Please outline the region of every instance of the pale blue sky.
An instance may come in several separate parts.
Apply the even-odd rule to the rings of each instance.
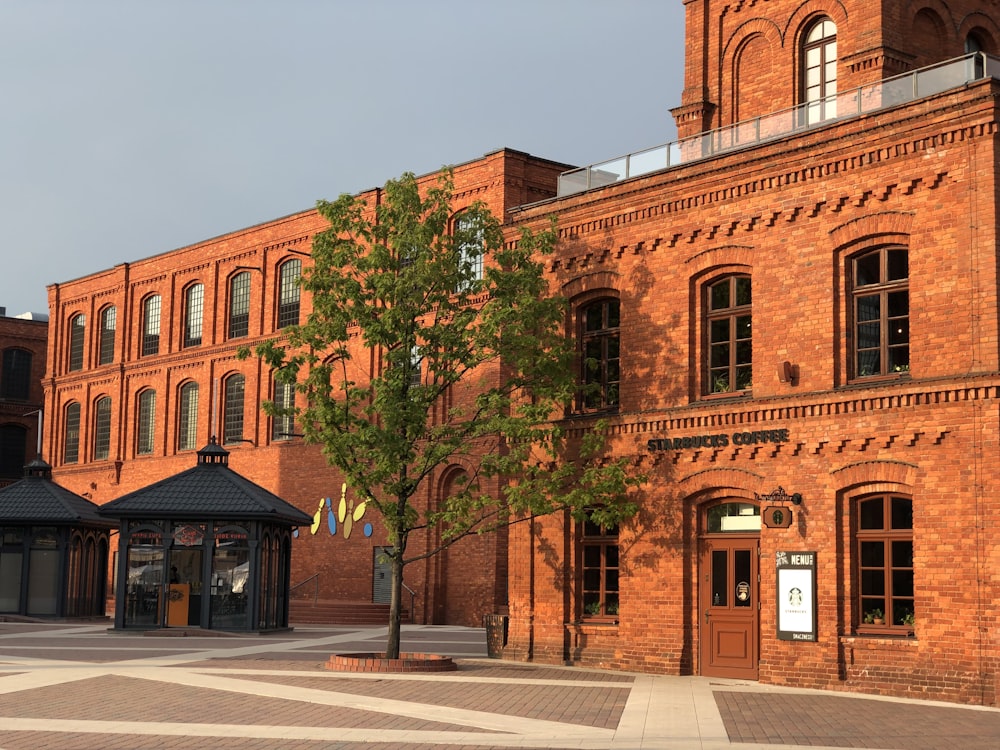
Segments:
[[[425,173],[505,147],[580,166],[666,142],[676,137],[669,109],[678,105],[683,82],[683,10],[681,0],[84,0],[4,0],[0,5],[0,213],[3,231],[0,303],[10,316],[27,311],[47,312],[46,284],[69,280],[312,207],[316,201],[377,186],[405,171]]]

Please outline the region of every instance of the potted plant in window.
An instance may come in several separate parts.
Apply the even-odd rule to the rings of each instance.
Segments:
[[[865,624],[882,625],[884,624],[884,616],[883,611],[879,608],[875,608],[864,613],[863,621]]]

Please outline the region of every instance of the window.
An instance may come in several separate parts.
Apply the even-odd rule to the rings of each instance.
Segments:
[[[21,425],[1,425],[0,430],[0,477],[7,479],[18,479],[23,477],[26,460],[27,430]]]
[[[180,389],[178,423],[178,450],[192,450],[197,448],[197,424],[199,397],[199,386],[193,382],[186,382]]]
[[[80,428],[81,409],[79,403],[75,402],[68,405],[65,410],[64,435],[64,449],[63,460],[65,464],[77,463],[79,460],[79,450]]]
[[[913,519],[911,499],[893,495],[879,495],[858,500],[856,506],[856,531],[855,536],[858,584],[856,602],[859,629],[884,628],[912,629],[914,624]]]
[[[581,310],[580,319],[581,359],[582,363],[581,382],[583,386],[582,407],[589,410],[617,407],[619,403],[620,371],[620,323],[619,300],[606,299],[589,304]]]
[[[294,413],[288,413],[275,416],[273,422],[272,439],[277,440],[286,440],[292,438],[295,432]],[[278,410],[289,410],[294,408],[295,394],[295,386],[291,383],[275,383],[273,404]]]
[[[410,350],[409,367],[410,365],[410,386],[420,386],[422,382],[423,356],[418,345],[413,345]]]
[[[599,526],[589,520],[582,523],[582,582],[581,593],[583,618],[617,618],[619,611],[619,559],[618,530],[617,526],[609,528]]]
[[[101,314],[101,326],[99,344],[99,364],[103,365],[113,363],[115,354],[114,350],[115,344],[117,310],[115,306],[111,306],[104,309]]]
[[[244,387],[245,381],[243,375],[235,374],[226,379],[224,389],[224,423],[223,440],[224,444],[243,442],[244,414]]]
[[[289,260],[281,266],[279,276],[279,301],[277,325],[278,329],[299,324],[300,302],[300,291],[299,281],[301,274],[301,260]]]
[[[708,380],[705,392],[709,394],[740,392],[752,388],[752,344],[751,281],[749,276],[738,275],[725,278],[710,285],[707,290],[707,318],[706,327],[708,334],[707,354],[708,358]]]
[[[854,377],[885,375],[909,371],[908,251],[903,248],[882,248],[851,259],[853,294]]]
[[[250,282],[250,272],[241,272],[234,276],[230,283],[230,305],[229,338],[238,338],[247,336],[249,332]]]
[[[96,403],[95,408],[93,460],[108,460],[110,451],[111,415],[111,397],[102,397]]]
[[[203,284],[197,283],[189,286],[185,293],[184,316],[184,348],[201,345],[202,341],[204,288]]]
[[[0,397],[6,399],[27,401],[30,397],[32,355],[29,351],[17,348],[8,348],[3,351],[2,378],[0,382]]]
[[[146,298],[143,304],[143,331],[141,351],[141,356],[156,355],[159,351],[160,327],[161,299],[157,294]]]
[[[86,316],[82,314],[77,314],[70,321],[69,344],[69,358],[68,367],[69,371],[75,371],[83,369],[84,357],[84,349]]]
[[[156,394],[155,390],[148,389],[141,392],[138,398],[138,402],[136,451],[137,455],[149,455],[153,453],[155,429],[155,412]]]
[[[808,124],[818,123],[836,116],[837,74],[837,52],[836,25],[827,17],[816,22],[810,29],[805,37],[802,57],[803,61],[803,100],[805,104],[805,117]]]
[[[484,246],[484,239],[482,226],[475,216],[460,216],[455,223],[455,237],[459,258],[459,280],[455,291],[459,293],[472,291],[476,282],[483,278]]]

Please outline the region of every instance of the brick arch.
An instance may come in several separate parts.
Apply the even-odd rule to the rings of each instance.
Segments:
[[[936,20],[945,28],[941,29],[950,34],[954,34],[959,24],[954,17],[950,8],[943,0],[912,0],[907,3],[902,12],[902,18],[915,19],[925,11],[929,12],[929,17]]]
[[[617,293],[621,286],[621,274],[611,271],[600,271],[576,277],[564,283],[561,290],[562,295],[571,300],[580,296],[598,291],[613,291]]]
[[[796,66],[797,69],[802,36],[816,19],[826,16],[836,24],[839,36],[849,23],[848,13],[843,2],[826,0],[807,0],[798,6],[788,19],[783,35],[786,40],[791,40],[794,45]],[[838,56],[843,57],[847,51],[840,49],[838,44]]]
[[[855,463],[834,470],[829,473],[837,480],[841,492],[863,488],[866,493],[911,491],[916,481],[916,475],[920,466],[900,461],[874,460]]]
[[[773,91],[755,89],[752,84],[754,79],[767,82],[780,78],[784,57],[779,53],[784,45],[781,31],[771,19],[755,18],[741,25],[733,31],[726,43],[722,55],[722,69],[728,73],[729,88],[723,94],[721,126],[765,114],[773,109]],[[766,60],[773,69],[766,74],[759,69]],[[754,58],[748,62],[748,55]]]
[[[684,494],[696,505],[721,498],[734,497],[752,499],[755,492],[765,492],[764,485],[766,478],[762,475],[748,470],[732,468],[714,468],[694,472],[678,479],[677,484]]]
[[[986,52],[993,54],[998,53],[998,40],[1000,40],[1000,28],[994,20],[983,13],[977,11],[969,14],[962,19],[958,25],[956,36],[959,44],[964,45],[965,40],[969,33],[975,30],[981,38]]]
[[[878,240],[879,244],[887,244],[892,243],[908,245],[914,216],[913,212],[887,211],[859,217],[836,227],[829,231],[829,235],[835,248],[841,249],[856,246],[867,241]]]
[[[684,264],[691,264],[691,277],[702,276],[713,269],[726,266],[739,266],[744,267],[748,270],[752,268],[755,250],[754,246],[736,245],[725,245],[714,248],[710,248],[686,259]]]

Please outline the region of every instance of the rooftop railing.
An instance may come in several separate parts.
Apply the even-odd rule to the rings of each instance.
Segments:
[[[796,132],[884,109],[955,88],[975,80],[990,77],[1000,78],[1000,59],[977,52],[801,105],[595,164],[561,173],[558,182],[558,196],[569,195],[634,177],[703,159],[737,149],[752,147]]]

